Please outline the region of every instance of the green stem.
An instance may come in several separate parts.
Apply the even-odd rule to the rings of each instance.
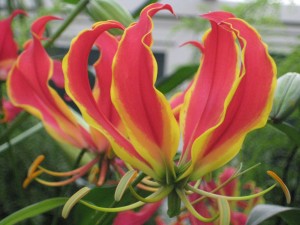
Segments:
[[[132,187],[134,187],[139,183],[143,180],[142,179],[147,175],[141,172],[131,184]]]
[[[9,13],[11,14],[12,13],[14,9],[13,2],[10,0],[6,0],[6,5]]]
[[[87,149],[81,149],[80,153],[78,155],[74,164],[74,165],[73,169],[77,169],[75,168],[79,167],[81,161],[84,155],[87,151]]]
[[[26,112],[22,112],[10,125],[0,137],[0,143],[2,143],[6,141],[7,139],[17,127],[18,129],[21,123],[22,124],[25,120],[29,118],[29,116],[31,115]]]
[[[38,123],[27,130],[23,132],[17,136],[9,140],[9,143],[4,143],[1,145],[0,146],[0,153],[7,150],[10,146],[11,145],[15,145],[27,138],[31,136],[35,133],[43,128],[43,127],[42,123]]]
[[[76,6],[75,8],[64,21],[64,22],[53,35],[49,41],[44,45],[45,48],[49,48],[55,41],[63,32],[69,25],[74,19],[85,7],[89,2],[89,0],[81,0]]]

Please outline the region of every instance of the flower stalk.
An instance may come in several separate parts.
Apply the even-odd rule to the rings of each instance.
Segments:
[[[52,36],[44,45],[45,48],[49,48],[56,40],[56,39],[60,37],[60,36],[64,31],[72,22],[78,14],[84,10],[86,6],[89,2],[91,0],[82,0],[77,4],[73,10],[67,17],[64,21],[62,25],[58,28]]]

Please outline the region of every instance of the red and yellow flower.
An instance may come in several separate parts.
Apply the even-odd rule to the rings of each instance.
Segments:
[[[206,32],[203,38],[203,44],[194,41],[190,42],[200,49],[202,53],[199,68],[189,88],[170,104],[166,97],[154,87],[157,75],[157,65],[151,47],[153,43],[152,32],[153,26],[152,17],[162,9],[173,13],[171,5],[157,3],[148,6],[143,10],[138,21],[125,29],[114,53],[110,52],[113,58],[112,64],[107,64],[108,68],[112,69],[112,84],[110,88],[111,100],[125,128],[121,130],[112,123],[100,104],[98,104],[94,94],[89,85],[87,73],[87,60],[91,49],[95,42],[104,35],[108,29],[116,28],[123,29],[122,25],[113,21],[98,22],[89,30],[82,31],[72,42],[70,49],[63,61],[63,69],[66,81],[66,91],[79,108],[85,120],[90,126],[99,131],[109,140],[116,155],[137,170],[141,171],[148,176],[149,180],[160,186],[155,193],[143,200],[156,201],[168,195],[171,203],[180,199],[193,214],[200,220],[209,221],[215,218],[204,218],[195,212],[192,206],[187,202],[186,191],[196,190],[188,184],[199,179],[229,162],[238,153],[247,134],[251,131],[265,125],[272,106],[272,100],[276,83],[276,66],[260,36],[254,28],[244,21],[227,12],[214,12],[202,15],[203,18],[209,20],[212,28]],[[174,162],[175,155],[178,151],[182,153],[178,162]],[[175,216],[179,209],[175,209],[170,215]],[[184,147],[180,147],[179,142],[182,137]],[[102,52],[100,57],[106,57],[107,52]],[[110,209],[106,211],[116,211],[120,209]],[[137,207],[138,203],[128,207]],[[91,206],[96,209],[104,209]]]

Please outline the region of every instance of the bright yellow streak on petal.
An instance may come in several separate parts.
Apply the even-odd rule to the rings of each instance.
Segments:
[[[270,176],[279,184],[283,191],[285,195],[287,204],[290,204],[291,200],[291,196],[289,191],[287,187],[280,177],[274,172],[269,170],[268,172],[267,170],[267,174]]]

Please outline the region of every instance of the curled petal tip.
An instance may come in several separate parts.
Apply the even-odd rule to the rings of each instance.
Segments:
[[[26,11],[19,9],[17,9],[13,11],[10,17],[12,19],[16,16],[21,14],[25,16],[28,16],[28,13]]]
[[[63,18],[55,16],[43,16],[34,21],[34,22],[31,27],[31,31],[33,35],[39,39],[43,39],[43,37],[42,36],[45,30],[46,25],[49,21],[56,20],[62,20]]]
[[[191,45],[192,45],[197,48],[203,53],[204,51],[204,47],[200,42],[196,41],[190,41],[186,42],[180,45],[180,47],[182,47],[190,44]]]

